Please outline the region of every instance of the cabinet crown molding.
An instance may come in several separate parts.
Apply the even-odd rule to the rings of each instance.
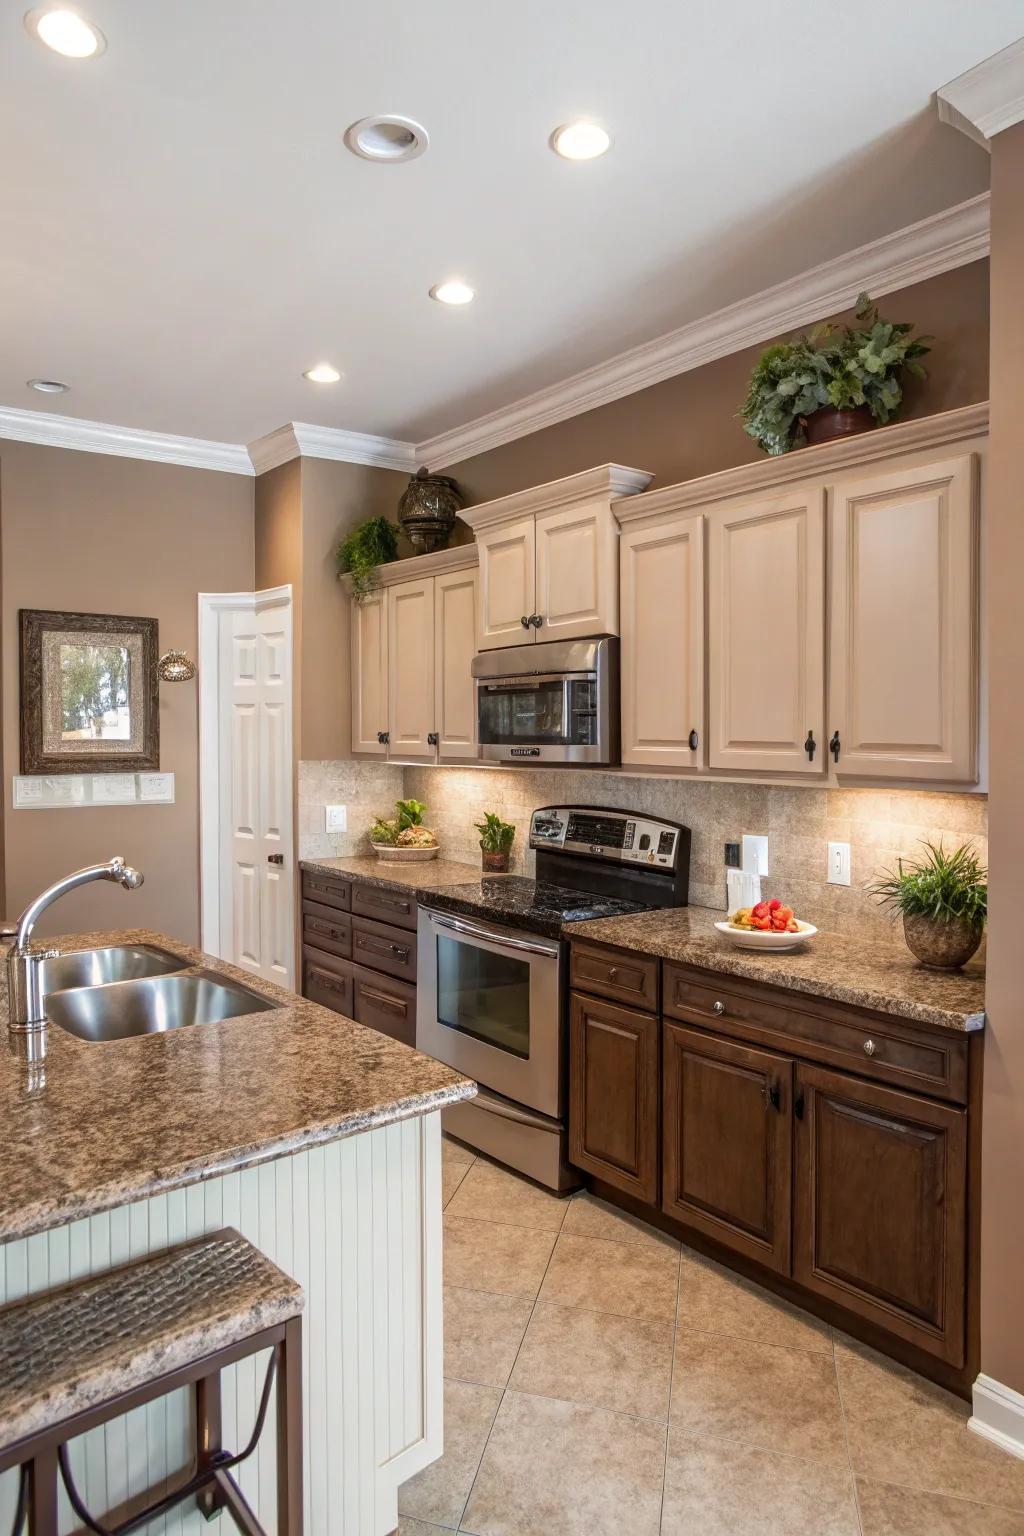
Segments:
[[[378,578],[380,587],[387,587],[424,578],[476,567],[479,563],[479,552],[475,542],[393,561],[379,567]],[[352,589],[352,577],[345,573],[340,578],[343,589],[350,594]]]
[[[606,464],[461,510],[460,517],[474,530],[492,527],[530,515],[587,501],[603,495],[611,499],[632,496],[644,490],[654,477],[648,472],[615,464]]]
[[[937,93],[938,114],[941,121],[957,128],[988,151],[992,138],[1024,119],[1024,37],[970,69],[939,89]]]
[[[866,465],[877,466],[890,456],[930,450],[985,435],[989,427],[989,405],[988,401],[872,430],[847,439],[805,448],[613,501],[611,511],[620,525],[662,514],[672,513],[741,495],[768,493],[792,483],[841,473]]]

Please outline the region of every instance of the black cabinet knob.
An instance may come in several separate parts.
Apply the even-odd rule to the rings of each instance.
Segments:
[[[523,628],[528,629],[531,624],[531,620],[528,616],[522,615],[520,621]]]
[[[427,736],[427,741],[428,745],[435,747],[439,744],[439,734],[436,732],[430,732]]]
[[[378,731],[377,736],[378,743],[382,745],[387,745],[389,742],[389,732],[385,731]]]
[[[280,866],[284,864],[284,855],[281,853],[273,853],[268,856],[267,860],[268,864]]]
[[[839,762],[841,745],[838,729],[833,734],[829,744],[829,748],[833,755],[835,764]]]
[[[804,745],[804,749],[808,756],[809,760],[813,762],[814,755],[817,745],[814,740],[813,731],[809,729]]]
[[[530,626],[539,629],[543,623],[543,617],[537,614],[535,614],[530,617],[529,622]]]
[[[691,751],[696,751],[699,744],[699,738],[696,730],[693,728],[689,734],[688,743]]]

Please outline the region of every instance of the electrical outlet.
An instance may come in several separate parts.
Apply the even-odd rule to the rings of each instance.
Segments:
[[[851,885],[851,848],[849,843],[839,842],[828,842],[828,853],[827,882],[847,886]]]
[[[325,810],[325,824],[327,832],[343,832],[347,830],[347,807],[343,805],[326,805]]]
[[[742,840],[742,870],[757,874],[763,877],[769,874],[768,836],[744,834]]]
[[[727,868],[740,868],[741,862],[741,850],[739,842],[731,842],[727,841],[724,846],[725,848],[725,864]]]

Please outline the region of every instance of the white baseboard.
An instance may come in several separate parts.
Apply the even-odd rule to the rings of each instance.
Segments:
[[[973,1414],[969,1421],[969,1428],[1017,1457],[1024,1459],[1024,1395],[984,1374],[979,1374],[973,1386]]]

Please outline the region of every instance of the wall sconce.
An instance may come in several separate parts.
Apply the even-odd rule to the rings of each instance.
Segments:
[[[157,668],[158,676],[162,682],[173,683],[189,682],[196,677],[196,665],[184,650],[169,650],[159,657]]]

